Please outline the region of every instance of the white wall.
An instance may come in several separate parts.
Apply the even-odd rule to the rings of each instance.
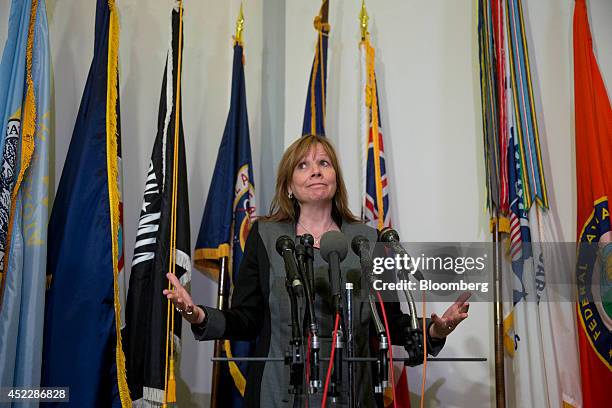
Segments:
[[[485,201],[478,63],[476,0],[367,0],[372,41],[376,49],[381,111],[393,195],[394,221],[405,241],[481,241],[489,239]],[[273,189],[274,171],[283,148],[300,134],[309,72],[316,38],[312,23],[320,2],[311,0],[245,1],[246,78],[253,155],[260,210],[266,211]],[[196,238],[228,107],[231,70],[231,42],[239,1],[186,0],[183,84],[183,114],[188,163],[192,245]],[[119,0],[118,4],[121,22],[120,87],[123,147],[126,263],[131,261],[145,174],[156,129],[161,80],[169,32],[168,11],[169,0]],[[530,34],[532,65],[541,111],[539,118],[546,161],[548,190],[565,240],[575,237],[575,164],[573,139],[572,0],[524,0]],[[332,0],[330,10],[331,31],[328,66],[328,133],[339,149],[353,211],[359,212],[361,167],[358,137],[358,26],[359,0]],[[53,186],[58,184],[92,55],[95,1],[47,0],[55,91]],[[489,363],[436,363],[428,366],[426,390],[427,406],[488,406],[493,400],[492,306],[474,303],[470,317],[450,339],[441,356],[486,356]],[[202,405],[207,401],[210,383],[212,343],[195,343],[188,334],[184,343],[179,394],[191,391],[191,404],[183,400],[181,406]],[[609,95],[612,87],[612,4],[609,0],[589,0],[594,44]],[[217,290],[208,279],[194,271],[192,292],[199,301],[213,305]],[[6,38],[9,0],[0,0],[0,45]],[[420,393],[420,367],[409,371],[411,391]],[[428,312],[443,310],[444,305],[428,305]]]

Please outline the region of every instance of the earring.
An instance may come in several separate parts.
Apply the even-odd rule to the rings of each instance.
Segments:
[[[288,195],[288,197],[290,200],[294,198],[294,196],[292,192],[289,192]]]

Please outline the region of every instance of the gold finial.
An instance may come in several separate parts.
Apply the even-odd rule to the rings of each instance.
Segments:
[[[244,28],[244,19],[243,6],[242,2],[241,2],[239,15],[236,24],[236,33],[234,39],[236,43],[241,44],[242,44],[242,32]]]
[[[365,0],[362,0],[362,5],[360,15],[360,21],[361,33],[362,41],[363,39],[364,41],[368,34],[368,23],[369,17],[366,10],[365,4]]]

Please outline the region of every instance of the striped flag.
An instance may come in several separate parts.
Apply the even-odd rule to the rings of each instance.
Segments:
[[[215,168],[204,211],[196,245],[195,259],[197,267],[219,281],[220,266],[222,258],[227,258],[229,266],[225,272],[231,280],[223,279],[226,285],[224,293],[228,294],[237,280],[246,240],[255,216],[256,206],[248,119],[242,43],[237,40],[234,46],[234,52],[230,107],[225,128],[217,157]],[[246,375],[248,366],[246,362],[230,362],[219,364],[216,390],[212,390],[214,397],[213,406],[222,406],[226,404],[232,407],[242,407],[246,384]],[[229,357],[249,357],[254,343],[245,341],[231,341],[225,340],[222,344],[222,353]],[[219,305],[224,308],[228,305]]]
[[[369,225],[380,230],[391,225],[389,191],[384,148],[382,128],[380,121],[380,116],[375,69],[375,53],[368,36],[360,44],[361,89],[360,96],[361,137],[365,142],[365,158],[363,167],[364,173],[364,197],[362,205],[362,219]]]
[[[47,275],[51,281],[46,300],[42,385],[48,387],[70,387],[70,401],[60,405],[77,407],[110,406],[131,406],[122,347],[120,286],[122,265],[121,218],[120,127],[118,89],[118,65],[119,31],[117,11],[114,0],[98,0],[96,12],[94,54],[69,149],[50,218],[49,227]]]
[[[330,26],[328,21],[329,7],[329,0],[323,0],[319,13],[314,20],[314,26],[318,34],[314,58],[311,70],[308,88],[303,125],[302,135],[314,135],[325,136],[326,118],[327,67],[327,61],[328,41]]]
[[[50,64],[45,0],[14,0],[12,4],[9,22],[9,36],[0,68],[0,113],[3,125],[7,130],[3,139],[2,205],[0,224],[5,246],[11,250],[4,252],[0,283],[0,387],[34,388],[40,385],[46,269],[48,176],[48,145],[50,137]],[[18,404],[36,406],[33,401]],[[10,182],[8,170],[15,176]]]
[[[610,217],[610,201],[612,195],[612,110],[609,97],[594,54],[585,0],[576,0],[573,20],[575,117],[577,201],[578,263],[576,273],[579,297],[577,307],[580,354],[580,367],[583,381],[582,388],[585,408],[610,406],[610,385],[612,381],[612,233]],[[590,248],[597,249],[599,259],[591,255]]]
[[[550,208],[545,185],[533,88],[526,37],[526,28],[520,0],[480,0],[479,5],[479,36],[481,67],[481,88],[487,169],[487,183],[490,196],[492,222],[497,222],[507,250],[502,263],[504,326],[504,346],[506,353],[506,395],[509,406],[576,407],[581,405],[580,378],[577,371],[578,363],[572,305],[551,287],[551,283],[568,282],[568,263],[559,244],[562,240],[554,228],[554,214]],[[504,190],[508,195],[508,208],[504,209]]]
[[[365,31],[359,46],[360,52],[360,136],[365,145],[363,150],[364,154],[364,161],[363,166],[364,176],[363,197],[361,219],[372,227],[380,230],[391,225],[389,189],[385,157],[375,69],[375,51],[370,42],[370,34]],[[383,402],[385,406],[393,406],[393,396],[395,395],[397,407],[410,407],[406,367],[402,362],[395,362],[392,368],[394,370],[396,383],[391,385],[394,389],[388,388],[384,391]],[[406,351],[395,346],[393,355],[400,356]],[[364,5],[362,5],[362,20],[367,18]]]
[[[124,347],[127,364],[127,377],[132,399],[140,404],[156,406],[176,401],[176,391],[175,362],[179,360],[181,328],[181,316],[161,292],[168,287],[167,272],[175,273],[182,285],[187,285],[191,278],[191,259],[190,224],[184,137],[182,125],[181,91],[182,19],[182,1],[168,8],[168,21],[170,26],[165,68],[162,81],[157,130],[147,174],[131,270],[126,312],[126,326],[124,330]]]

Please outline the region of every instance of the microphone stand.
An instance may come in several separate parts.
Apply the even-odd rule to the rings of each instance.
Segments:
[[[340,395],[342,380],[342,365],[343,357],[342,353],[344,348],[344,324],[342,302],[342,297],[339,291],[338,294],[334,296],[335,312],[334,316],[340,316],[335,346],[336,350],[334,356],[333,369],[331,377],[330,388],[329,394],[331,401],[335,403],[338,402]],[[340,275],[337,279],[341,282]]]
[[[375,389],[375,393],[382,394],[388,385],[388,367],[389,369],[388,356],[389,346],[388,339],[385,328],[381,320],[376,307],[374,298],[372,294],[368,295],[371,313],[379,340],[379,349],[376,364],[377,362]]]
[[[354,253],[359,256],[363,274],[367,277],[370,285],[370,292],[368,296],[371,314],[379,341],[379,346],[378,355],[376,359],[376,366],[375,393],[379,394],[383,393],[388,384],[388,376],[389,364],[388,353],[390,345],[388,339],[389,337],[382,322],[377,310],[374,297],[372,293],[374,278],[372,274],[373,270],[373,266],[368,239],[363,236],[357,236],[353,238],[351,246]]]
[[[302,349],[302,341],[298,315],[297,297],[294,288],[288,280],[286,280],[286,288],[290,299],[291,307],[292,329],[292,336],[290,340],[289,346],[285,356],[285,365],[289,365],[290,373],[290,385],[292,387],[288,390],[289,394],[300,395],[303,393],[303,388],[302,383],[303,377],[304,363]]]
[[[355,377],[354,368],[354,362],[351,360],[355,357],[354,348],[353,325],[353,284],[347,281],[345,285],[346,293],[347,317],[347,349],[348,377],[349,399],[349,408],[356,408],[356,403]]]
[[[408,355],[407,359],[403,364],[410,366],[417,366],[423,362],[424,354],[424,340],[422,329],[418,324],[417,319],[416,305],[413,297],[409,290],[404,289],[403,292],[409,306],[410,314],[410,325],[404,329],[406,341],[404,347]],[[402,270],[398,272],[400,279],[409,280],[407,275],[411,276],[418,281],[413,275]]]
[[[307,308],[308,312],[307,317],[309,326],[310,350],[308,363],[309,367],[310,376],[308,385],[310,394],[315,394],[321,386],[321,381],[319,376],[320,362],[320,341],[318,335],[318,328],[314,306],[314,281],[308,278],[308,263],[312,267],[312,259],[309,259],[307,248],[303,243],[304,239],[301,236],[300,241],[295,247],[295,251],[298,265],[298,269],[301,275],[305,287]]]
[[[409,306],[410,312],[410,326],[405,328],[404,332],[406,340],[404,347],[408,355],[408,359],[405,361],[405,365],[414,366],[421,364],[424,358],[424,338],[423,333],[417,322],[417,317],[416,306],[412,294],[404,288],[403,292]],[[394,252],[404,256],[408,255],[407,251],[401,246],[399,235],[394,229],[388,227],[379,232],[379,241],[383,242],[389,245]],[[424,279],[421,271],[415,269],[412,274],[403,270],[398,272],[399,278],[407,280],[411,277],[417,281],[417,282]]]

